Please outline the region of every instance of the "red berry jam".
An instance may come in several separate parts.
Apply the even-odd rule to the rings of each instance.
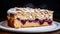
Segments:
[[[21,20],[22,24],[25,24],[26,22],[26,20]]]
[[[39,20],[40,25],[41,25],[45,22],[43,20]]]
[[[52,20],[48,19],[50,20],[47,21],[50,26],[52,24]]]
[[[29,22],[33,22],[33,20],[28,20]]]
[[[32,22],[36,23],[36,22],[40,24],[41,25],[45,22],[47,22],[50,26],[52,24],[52,20],[48,19],[44,19],[42,20],[37,18],[33,20],[20,20],[20,18],[17,18],[17,20],[21,21],[22,24],[25,24],[27,21],[31,23]]]
[[[35,21],[39,21],[38,17],[37,19],[36,17]]]

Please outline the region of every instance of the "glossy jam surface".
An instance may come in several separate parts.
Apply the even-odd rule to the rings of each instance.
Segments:
[[[22,24],[24,24],[28,21],[30,24],[32,22],[37,23],[35,22],[42,24],[45,22],[47,22],[50,26],[52,24],[52,20],[48,19],[50,20],[46,19],[44,19],[42,20],[37,18],[33,20],[20,20],[18,17],[17,20],[21,21]]]

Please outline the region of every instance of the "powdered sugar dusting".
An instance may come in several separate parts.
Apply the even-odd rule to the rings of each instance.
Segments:
[[[10,13],[15,14],[16,12],[17,11],[13,8],[12,8],[7,11],[8,15]]]
[[[41,9],[40,11],[47,11],[45,9]]]
[[[7,13],[14,13],[12,14],[19,12],[23,12],[21,11],[26,12],[31,12],[29,13],[34,12],[34,9],[32,8],[27,7],[25,8],[12,8],[7,11]],[[17,9],[19,10],[16,10]]]

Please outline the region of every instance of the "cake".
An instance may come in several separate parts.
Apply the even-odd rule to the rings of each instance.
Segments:
[[[24,7],[26,8],[18,7],[13,7],[15,8],[10,8],[7,12],[7,17],[8,21],[7,19],[8,25],[9,26],[15,28],[22,28],[35,27],[39,27],[48,26],[52,25],[53,19],[53,13],[54,11],[49,10],[45,9],[35,8]]]

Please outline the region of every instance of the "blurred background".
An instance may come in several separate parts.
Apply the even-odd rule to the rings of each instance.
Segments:
[[[15,7],[29,7],[36,8],[47,9],[55,11],[54,12],[54,18],[59,19],[60,19],[60,1],[58,0],[0,0],[0,20],[1,18],[6,19],[7,14],[7,10],[10,8]]]

